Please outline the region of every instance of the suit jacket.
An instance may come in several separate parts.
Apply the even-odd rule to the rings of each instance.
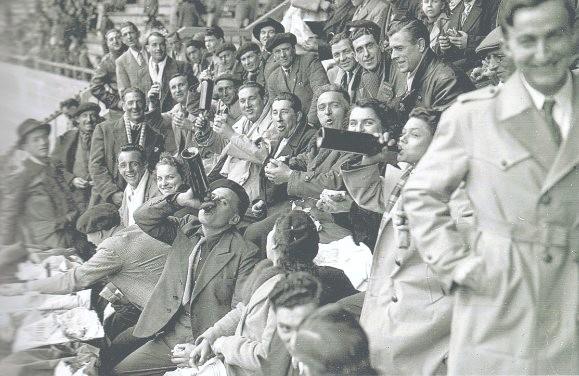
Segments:
[[[400,198],[390,212],[384,212],[394,187],[399,183],[402,171],[390,165],[387,166],[384,177],[380,176],[380,168],[376,165],[343,167],[341,171],[347,188],[356,203],[365,209],[383,214],[379,232],[375,247],[371,272],[360,319],[360,323],[368,334],[372,366],[382,374],[440,374],[445,368],[444,361],[448,353],[453,302],[447,291],[443,289],[437,276],[422,260],[418,249],[411,243],[408,248],[399,247],[399,239],[402,235],[392,220],[392,214],[402,209]],[[469,223],[472,223],[472,213],[464,190],[458,190],[450,203],[454,220],[464,229],[464,240],[468,239]]]
[[[133,333],[136,337],[147,338],[160,332],[172,319],[181,308],[188,271],[189,257],[197,242],[195,234],[200,224],[193,215],[177,219],[171,216],[181,208],[173,204],[176,194],[165,197],[156,197],[137,210],[134,216],[139,227],[152,237],[165,243],[172,245],[162,274],[150,298],[141,315]],[[243,284],[257,262],[259,251],[254,244],[243,239],[242,235],[234,227],[222,233],[219,240],[210,253],[197,276],[190,301],[192,336],[196,338],[213,325],[241,301],[241,292]]]
[[[145,54],[144,59],[142,66],[139,66],[131,51],[129,49],[116,60],[116,73],[119,93],[122,95],[125,89],[132,87],[138,87],[146,96],[153,83],[149,73],[149,59]],[[174,60],[167,56],[166,64],[163,71],[162,82],[162,86],[160,96],[161,110],[164,112],[168,111],[173,107],[174,103],[169,91],[169,81],[172,76],[178,73],[183,73],[189,76],[192,76],[191,66],[184,62]]]
[[[352,18],[353,21],[358,20],[364,20],[371,21],[375,23],[380,27],[381,33],[381,37],[383,37],[387,30],[389,22],[390,8],[390,3],[386,1],[380,0],[364,0],[361,4],[357,6]]]
[[[297,55],[291,67],[287,78],[281,66],[276,66],[266,78],[267,88],[269,95],[271,99],[281,92],[289,92],[295,94],[301,101],[303,113],[308,115],[308,121],[311,123],[317,123],[317,114],[315,110],[315,106],[311,108],[313,96],[313,89],[329,83],[325,70],[315,54],[305,54],[303,55]]]
[[[90,206],[105,202],[111,202],[111,197],[114,193],[124,190],[126,183],[118,171],[117,160],[120,148],[128,142],[123,116],[119,119],[106,121],[97,125],[92,137],[89,169],[94,183],[90,202]],[[160,126],[161,122],[159,113],[150,113],[145,116],[149,119],[147,122],[145,154],[149,169],[153,170],[162,151],[174,152],[174,150],[167,150],[166,142],[174,143],[174,137],[172,129]]]
[[[58,138],[54,147],[51,157],[52,160],[61,162],[64,167],[64,177],[72,192],[76,202],[82,209],[88,205],[91,195],[92,188],[90,187],[82,190],[78,189],[72,185],[72,181],[75,177],[73,174],[73,169],[78,145],[79,139],[79,132],[76,128],[65,133]]]
[[[112,54],[111,51],[104,56],[94,72],[90,82],[90,91],[92,95],[105,105],[106,108],[119,110],[121,109],[119,104],[120,98],[117,85],[116,66],[115,62],[117,57]]]
[[[413,237],[425,260],[440,277],[446,289],[452,287],[457,268],[473,263],[468,269],[476,282],[456,288],[452,333],[450,345],[449,374],[522,374],[526,373],[579,374],[579,283],[578,251],[579,247],[579,201],[576,196],[579,180],[579,72],[572,72],[572,126],[565,141],[558,147],[551,139],[548,126],[523,84],[520,71],[516,71],[502,87],[485,88],[460,96],[456,103],[443,114],[434,139],[404,188],[405,207]],[[469,248],[464,246],[448,213],[448,197],[463,181],[477,218],[474,244]]]

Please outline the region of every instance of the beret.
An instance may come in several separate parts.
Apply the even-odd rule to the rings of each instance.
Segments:
[[[214,80],[215,85],[216,84],[220,81],[225,80],[233,81],[235,85],[239,85],[242,81],[240,76],[235,74],[229,73],[221,73],[223,74],[219,74]]]
[[[350,29],[359,29],[364,28],[368,30],[374,37],[377,42],[380,41],[381,30],[379,25],[371,21],[365,20],[357,20],[347,23],[346,27]]]
[[[228,50],[234,52],[236,51],[236,48],[234,44],[229,42],[225,42],[227,43],[221,43],[214,51],[214,55],[217,56],[221,53]]]
[[[120,217],[118,209],[115,205],[107,203],[103,203],[94,206],[88,209],[78,218],[76,226],[78,231],[82,233],[87,234],[102,230],[108,230],[120,224]]]
[[[278,33],[280,34],[276,34],[271,38],[270,38],[266,45],[266,50],[270,52],[276,47],[280,45],[280,44],[289,43],[293,46],[297,45],[297,40],[295,35],[291,33]]]
[[[101,109],[99,105],[93,102],[83,102],[71,116],[76,117],[87,111],[94,111],[98,114],[100,113]]]
[[[500,27],[497,27],[488,34],[475,49],[475,53],[479,54],[484,53],[482,54],[488,53],[499,48],[501,44],[501,40],[503,39],[503,35]]]
[[[216,26],[212,26],[205,29],[205,36],[209,35],[213,35],[218,38],[223,38],[224,36],[224,32],[222,28],[218,26],[214,25]]]
[[[247,210],[250,204],[250,200],[248,194],[242,186],[235,182],[231,180],[223,178],[216,180],[209,184],[209,191],[211,192],[218,188],[225,188],[229,189],[235,193],[239,200],[238,211],[241,216],[243,216]]]
[[[284,33],[285,29],[283,25],[279,22],[269,17],[256,24],[252,30],[252,33],[256,40],[259,40],[261,29],[265,27],[270,26],[274,28],[276,34],[277,33]]]
[[[196,47],[198,49],[204,49],[205,47],[205,46],[204,42],[196,39],[189,39],[185,44],[185,48],[192,46]]]
[[[26,135],[38,129],[46,129],[49,133],[51,128],[50,124],[44,123],[34,119],[27,119],[19,125],[17,132],[18,133],[19,143],[21,143]]]
[[[242,46],[237,50],[236,57],[239,61],[243,55],[248,52],[253,51],[260,53],[261,50],[259,46],[255,43],[251,42],[252,43],[247,43],[242,45]]]
[[[287,216],[282,218],[276,225],[276,231],[278,235],[276,239],[282,244],[286,246],[286,257],[311,262],[317,255],[320,241],[318,232],[315,224],[311,217],[303,211],[299,210],[292,210]]]

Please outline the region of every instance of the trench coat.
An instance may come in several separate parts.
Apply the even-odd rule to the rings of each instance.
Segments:
[[[422,375],[439,374],[445,371],[445,362],[448,352],[453,299],[444,290],[436,274],[423,262],[415,245],[411,242],[408,248],[399,247],[398,240],[401,232],[392,224],[392,216],[400,207],[400,198],[390,212],[384,212],[392,191],[401,178],[402,171],[390,165],[387,166],[384,177],[381,177],[379,168],[376,164],[367,166],[353,166],[346,169],[343,165],[341,170],[346,187],[356,203],[365,209],[383,213],[377,240],[373,255],[373,262],[360,320],[362,326],[368,334],[372,366],[382,374]],[[462,239],[467,239],[472,212],[464,191],[459,189],[453,196],[451,203],[453,217],[463,230]]]
[[[579,173],[579,76],[577,72],[572,73],[573,94],[571,128],[566,140],[559,147],[551,140],[546,122],[535,106],[522,82],[520,72],[516,71],[502,88],[484,88],[459,97],[456,104],[444,113],[433,141],[404,189],[405,207],[413,237],[425,260],[441,277],[445,290],[453,288],[455,294],[448,374],[579,374],[579,201],[578,197]],[[450,194],[463,180],[477,219],[472,247],[466,248],[456,237],[457,230],[448,215],[447,204]],[[458,284],[455,279],[465,271],[471,273],[473,282]]]

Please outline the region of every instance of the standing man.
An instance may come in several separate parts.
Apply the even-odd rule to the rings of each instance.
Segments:
[[[126,22],[120,25],[120,29],[122,42],[129,48],[116,60],[116,73],[118,90],[122,99],[124,89],[135,86],[145,93],[150,89],[146,86],[147,66],[148,56],[146,50],[140,45],[140,33],[136,25],[130,22]]]
[[[100,203],[107,202],[120,206],[123,198],[123,191],[126,185],[119,172],[117,158],[123,145],[128,144],[137,144],[143,147],[147,163],[151,170],[155,166],[162,151],[175,152],[174,136],[170,128],[161,127],[161,118],[158,111],[151,113],[145,114],[145,95],[138,89],[130,88],[124,91],[123,104],[124,115],[119,119],[106,121],[97,125],[91,143],[89,171],[94,183],[90,202],[90,206]]]
[[[93,182],[89,171],[90,151],[93,133],[96,127],[102,120],[99,115],[100,109],[98,104],[90,102],[85,102],[80,105],[74,115],[74,120],[77,128],[69,131],[58,138],[51,157],[53,161],[59,161],[64,168],[64,176],[71,190],[77,204],[82,213],[88,206],[90,200]]]
[[[334,62],[338,65],[338,72],[333,83],[340,86],[344,91],[348,92],[350,99],[353,95],[353,78],[355,73],[359,66],[355,58],[355,54],[352,43],[347,33],[343,32],[335,35],[330,42],[330,46]]]
[[[268,42],[266,47],[269,52],[271,52],[279,65],[273,69],[270,75],[266,77],[268,95],[273,98],[278,94],[284,92],[292,93],[300,99],[304,112],[307,116],[308,123],[315,124],[317,119],[316,115],[315,106],[310,109],[312,103],[313,89],[329,83],[325,70],[316,55],[312,54],[297,55],[295,47],[297,42],[295,34],[290,33],[275,34]]]
[[[116,73],[116,60],[125,52],[127,48],[121,41],[121,32],[117,29],[110,29],[105,35],[106,43],[109,51],[102,59],[100,63],[97,67],[92,77],[90,84],[90,90],[92,95],[105,105],[107,109],[120,112],[121,108],[120,102],[120,97],[118,91]]]
[[[227,179],[221,179],[212,183],[209,188],[210,199],[202,204],[193,195],[191,190],[158,198],[141,207],[136,214],[137,223],[141,229],[154,238],[172,246],[162,274],[135,328],[133,335],[140,338],[153,338],[122,361],[115,369],[116,373],[154,369],[160,367],[172,368],[171,353],[176,344],[188,343],[192,351],[196,338],[228,313],[241,299],[242,286],[258,260],[258,249],[252,244],[244,240],[236,227],[249,205],[249,198],[241,186]],[[173,216],[182,206],[199,209],[198,220],[191,215],[176,221]],[[147,374],[164,374],[161,370]]]
[[[579,374],[579,311],[579,268],[577,252],[579,248],[579,202],[577,198],[579,155],[579,128],[576,121],[579,104],[579,75],[569,70],[573,52],[574,9],[562,0],[516,0],[509,3],[502,24],[506,54],[513,59],[517,70],[501,88],[488,87],[462,96],[443,116],[436,136],[405,187],[405,207],[412,235],[425,260],[441,278],[444,290],[456,293],[448,365],[450,374]],[[477,220],[476,241],[471,249],[463,245],[448,211],[448,196],[463,182],[474,208]]]

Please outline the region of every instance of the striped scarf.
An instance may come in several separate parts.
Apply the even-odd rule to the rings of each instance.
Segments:
[[[145,146],[145,140],[146,138],[145,133],[146,123],[144,122],[138,123],[138,124],[133,122],[129,120],[127,115],[125,112],[124,117],[124,121],[127,138],[128,144],[132,144],[134,143],[132,137],[132,128],[139,128],[140,126],[140,132],[138,144],[144,148]]]
[[[398,182],[392,191],[385,208],[386,213],[390,212],[398,200],[400,196],[401,192],[407,181],[414,167],[415,166],[411,165],[404,171]]]

